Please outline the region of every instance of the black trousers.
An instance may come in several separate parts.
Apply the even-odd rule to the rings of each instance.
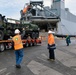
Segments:
[[[65,42],[67,43],[67,46],[69,46],[69,42]]]
[[[55,61],[55,58],[54,49],[49,49],[49,59],[54,59]]]

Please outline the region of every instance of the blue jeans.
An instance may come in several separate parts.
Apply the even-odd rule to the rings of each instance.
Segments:
[[[16,65],[20,65],[21,61],[22,63],[23,55],[23,49],[19,49],[21,50],[15,50],[16,60]]]

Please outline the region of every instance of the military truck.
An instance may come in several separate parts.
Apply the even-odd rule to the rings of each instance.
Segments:
[[[18,25],[16,25],[16,27],[14,29],[17,28],[20,29],[20,31],[22,32],[22,28],[25,28],[25,35],[24,35],[24,38],[28,38],[29,35],[32,39],[37,39],[39,37],[39,28],[38,25],[35,24],[32,24],[30,21],[16,20],[15,19],[7,18],[7,20],[15,21],[16,22],[16,24],[18,24]],[[19,26],[18,26],[19,25]]]
[[[10,36],[14,36],[15,34],[14,33],[15,29],[19,29],[22,34],[22,32],[23,30],[21,29],[25,28],[25,33],[24,38],[27,38],[29,36],[33,39],[35,39],[39,37],[39,27],[37,25],[25,22],[26,23],[23,23],[18,20],[13,19],[9,18],[6,19],[4,15],[3,17],[1,13],[0,15],[0,40],[6,40],[10,38]],[[10,23],[9,21],[10,19]]]
[[[2,16],[2,14],[0,14],[0,40],[3,40],[4,39],[4,36],[6,35],[7,32],[6,32],[8,30],[6,28],[7,21],[6,21],[5,16]],[[4,35],[5,34],[5,35]]]
[[[27,38],[29,36],[33,39],[37,39],[39,36],[39,27],[35,24],[33,24],[29,22],[25,22],[24,24],[21,24],[24,29],[25,27],[25,36],[23,37]]]

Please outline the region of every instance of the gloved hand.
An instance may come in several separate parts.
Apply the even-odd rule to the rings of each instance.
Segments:
[[[10,36],[10,40],[11,39],[14,37]]]

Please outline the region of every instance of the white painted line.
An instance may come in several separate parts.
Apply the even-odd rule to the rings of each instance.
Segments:
[[[7,75],[12,74],[10,72],[5,75]]]
[[[3,68],[5,69],[1,69],[0,72],[4,71],[8,68]]]
[[[47,54],[41,54],[43,57],[47,58],[49,57],[45,55]]]
[[[32,72],[36,75],[64,75],[55,70],[44,65],[40,63],[33,60],[29,63],[28,64],[27,66],[31,71]]]
[[[0,74],[4,74],[2,73],[6,72],[7,68],[4,68],[0,70]]]
[[[36,57],[39,59],[43,61],[47,62],[47,58],[46,60],[39,57]]]

